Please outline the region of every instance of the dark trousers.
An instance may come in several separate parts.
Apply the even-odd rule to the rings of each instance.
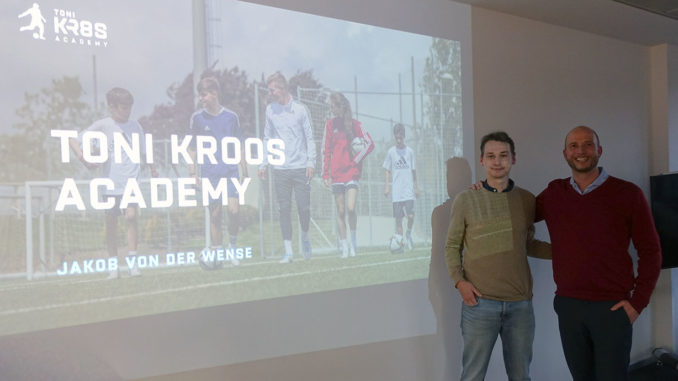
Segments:
[[[562,345],[568,366],[574,381],[629,381],[628,372],[632,339],[632,326],[623,308],[613,311],[609,309],[619,301],[587,301],[578,299],[556,296],[554,300],[554,309],[557,314]]]
[[[274,184],[279,207],[280,223],[282,234],[284,240],[291,240],[292,236],[291,210],[292,202],[292,194],[294,193],[302,231],[308,232],[310,220],[310,185],[309,180],[306,176],[306,168],[300,169],[273,169]]]

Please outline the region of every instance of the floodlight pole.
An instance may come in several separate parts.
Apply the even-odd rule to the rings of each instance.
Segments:
[[[193,12],[193,85],[192,89],[195,89],[200,79],[200,77],[206,68],[207,53],[206,40],[206,33],[205,0],[193,0],[192,4]],[[194,100],[197,100],[197,94],[194,93]]]

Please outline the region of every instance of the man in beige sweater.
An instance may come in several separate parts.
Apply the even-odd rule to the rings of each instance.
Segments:
[[[446,246],[446,257],[449,273],[463,300],[461,324],[464,343],[461,381],[482,381],[485,376],[493,347],[498,336],[501,334],[505,366],[509,381],[529,381],[529,366],[531,361],[535,322],[532,304],[532,280],[527,255],[543,258],[551,258],[550,245],[534,239],[535,198],[532,193],[516,186],[509,177],[510,171],[516,159],[514,141],[504,132],[495,132],[482,137],[480,163],[485,169],[487,176],[481,191],[468,190],[458,195],[453,204]]]

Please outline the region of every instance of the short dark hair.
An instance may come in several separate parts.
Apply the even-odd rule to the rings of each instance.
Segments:
[[[278,71],[266,78],[266,82],[267,86],[269,86],[273,83],[275,83],[278,87],[283,89],[287,91],[288,87],[288,83],[284,75]]]
[[[204,77],[198,82],[197,87],[197,91],[200,92],[206,91],[207,92],[214,92],[218,95],[220,95],[220,87],[219,83],[217,79],[213,77]]]
[[[506,132],[502,131],[497,131],[486,135],[482,137],[481,142],[480,148],[481,152],[481,158],[484,154],[484,150],[485,144],[489,141],[496,141],[506,143],[508,143],[510,147],[511,156],[515,156],[515,146],[514,142],[511,138]]]
[[[132,94],[127,90],[119,87],[115,87],[108,91],[106,94],[107,103],[110,105],[133,105],[134,101]]]
[[[406,134],[406,132],[404,124],[398,123],[394,125],[393,130],[393,134],[401,133],[404,137]]]

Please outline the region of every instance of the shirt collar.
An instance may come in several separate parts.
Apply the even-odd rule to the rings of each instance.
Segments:
[[[205,108],[203,108],[204,113],[210,116],[215,117],[221,114],[225,109],[222,105],[216,114],[213,114],[210,112]]]
[[[289,94],[289,99],[287,103],[283,104],[282,106],[286,111],[290,111],[292,109],[292,105],[294,100],[292,96],[290,95]]]
[[[597,188],[605,182],[609,177],[609,176],[603,167],[598,167],[599,171],[599,176],[588,186],[582,191],[576,183],[572,177],[570,177],[570,183],[574,190],[581,195],[584,195],[591,192]]]
[[[491,192],[497,193],[498,191],[497,189],[493,187],[488,184],[487,180],[483,180],[482,182],[483,188]],[[509,179],[508,186],[501,192],[504,193],[508,192],[512,190],[514,186],[514,184],[513,180]]]

